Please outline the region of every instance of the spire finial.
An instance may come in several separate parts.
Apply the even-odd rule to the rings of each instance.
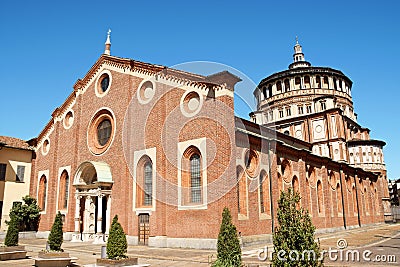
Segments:
[[[111,42],[110,39],[111,29],[109,29],[107,33],[107,38],[105,44],[105,49],[104,54],[109,55],[110,55]]]
[[[296,43],[294,46],[293,63],[289,65],[289,69],[291,69],[299,67],[307,67],[311,66],[311,64],[305,60],[305,59],[304,55],[302,51],[302,47],[299,43],[299,39],[297,35],[296,38]]]

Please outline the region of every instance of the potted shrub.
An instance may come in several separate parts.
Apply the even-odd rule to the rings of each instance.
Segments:
[[[63,228],[62,216],[60,212],[58,212],[53,223],[50,234],[49,234],[47,243],[48,243],[49,248],[50,249],[39,252],[39,257],[46,258],[63,257],[69,257],[69,253],[64,252],[61,248],[61,246],[63,242],[63,232],[62,228]]]
[[[0,247],[0,260],[6,260],[19,259],[26,258],[26,253],[24,246],[18,246],[19,236],[18,221],[14,218],[12,218],[8,223],[8,227],[4,243],[5,247]]]
[[[62,232],[63,225],[62,220],[62,216],[59,211],[56,216],[47,241],[49,248],[45,250],[38,253],[38,258],[35,258],[35,266],[40,267],[44,266],[61,267],[71,266],[71,260],[76,259],[69,257],[69,253],[64,252],[61,248],[63,241],[63,230]]]
[[[123,229],[121,225],[118,221],[118,217],[116,214],[112,222],[111,227],[108,238],[107,245],[107,259],[97,259],[97,265],[106,266],[125,266],[136,265],[138,261],[137,258],[130,258],[126,256],[127,250],[127,243],[126,236]]]

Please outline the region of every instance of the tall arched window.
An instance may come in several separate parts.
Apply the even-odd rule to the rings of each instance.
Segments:
[[[67,171],[65,170],[64,169],[60,177],[59,188],[58,208],[59,210],[63,209],[67,209],[69,192],[69,176]]]
[[[44,211],[46,207],[46,197],[47,191],[46,193],[47,187],[47,180],[45,175],[42,175],[39,181],[38,199],[38,204],[40,208],[41,211]]]
[[[151,161],[147,161],[144,166],[144,205],[147,206],[151,206],[152,204],[152,165]]]
[[[289,92],[290,90],[290,84],[288,79],[285,79],[284,82],[285,88],[285,92]]]
[[[315,79],[315,86],[313,87],[318,88],[322,87],[320,85],[322,84],[320,83],[321,81],[321,77],[317,75]]]
[[[341,191],[340,184],[337,184],[336,191],[337,203],[337,207],[338,213],[342,213],[342,204],[343,206],[342,202]]]
[[[190,178],[191,198],[191,202],[196,203],[200,203],[202,202],[201,193],[201,168],[200,155],[196,153],[190,157]]]
[[[238,165],[237,170],[237,195],[238,203],[237,201],[238,209],[238,214],[246,215],[247,216],[247,179],[245,171],[240,167]]]
[[[282,85],[281,81],[277,81],[276,84],[277,91],[281,92],[282,90]]]
[[[295,192],[299,192],[299,182],[297,176],[294,176],[292,180],[292,187],[294,191]]]
[[[136,177],[136,207],[140,208],[146,206],[152,206],[153,190],[153,167],[151,159],[147,155],[143,155],[140,159],[137,164]]]
[[[321,213],[322,213],[323,209],[323,199],[322,184],[320,180],[318,180],[317,185],[317,196],[318,212]]]
[[[368,189],[364,188],[364,193],[363,198],[364,196],[364,202],[365,206],[366,214],[369,214],[370,210],[369,204],[369,200],[367,192],[367,190]]]
[[[305,76],[304,79],[304,85],[306,89],[311,88],[311,85],[310,76]]]
[[[260,200],[259,198],[260,208],[260,212],[262,213],[266,213],[268,209],[268,197],[269,189],[268,191],[269,185],[268,178],[266,173],[263,169],[263,171],[261,171],[259,178],[259,194]]]

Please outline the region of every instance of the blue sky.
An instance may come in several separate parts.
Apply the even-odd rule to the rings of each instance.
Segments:
[[[105,34],[108,28],[112,29],[112,55],[169,66],[192,61],[207,61],[218,62],[238,69],[256,83],[272,73],[286,69],[291,62],[295,37],[298,36],[307,60],[315,66],[326,66],[341,70],[353,81],[353,100],[360,124],[371,129],[371,138],[386,140],[385,157],[389,178],[400,178],[397,150],[400,146],[399,135],[399,102],[400,16],[400,1],[196,1],[118,1],[5,1],[0,8],[1,37],[0,42],[1,60],[0,67],[1,113],[0,135],[14,136],[25,139],[35,137],[49,120],[52,112],[69,95],[76,80],[83,77],[104,50]],[[236,111],[240,116],[247,118],[248,110],[239,105]],[[249,90],[247,99],[251,99],[253,89]]]

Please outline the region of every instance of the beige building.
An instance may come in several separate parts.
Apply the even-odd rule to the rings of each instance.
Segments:
[[[0,229],[4,231],[7,227],[5,221],[9,219],[9,212],[14,202],[22,200],[22,197],[29,194],[29,190],[31,171],[31,164],[34,153],[33,147],[27,142],[17,138],[0,136]]]

